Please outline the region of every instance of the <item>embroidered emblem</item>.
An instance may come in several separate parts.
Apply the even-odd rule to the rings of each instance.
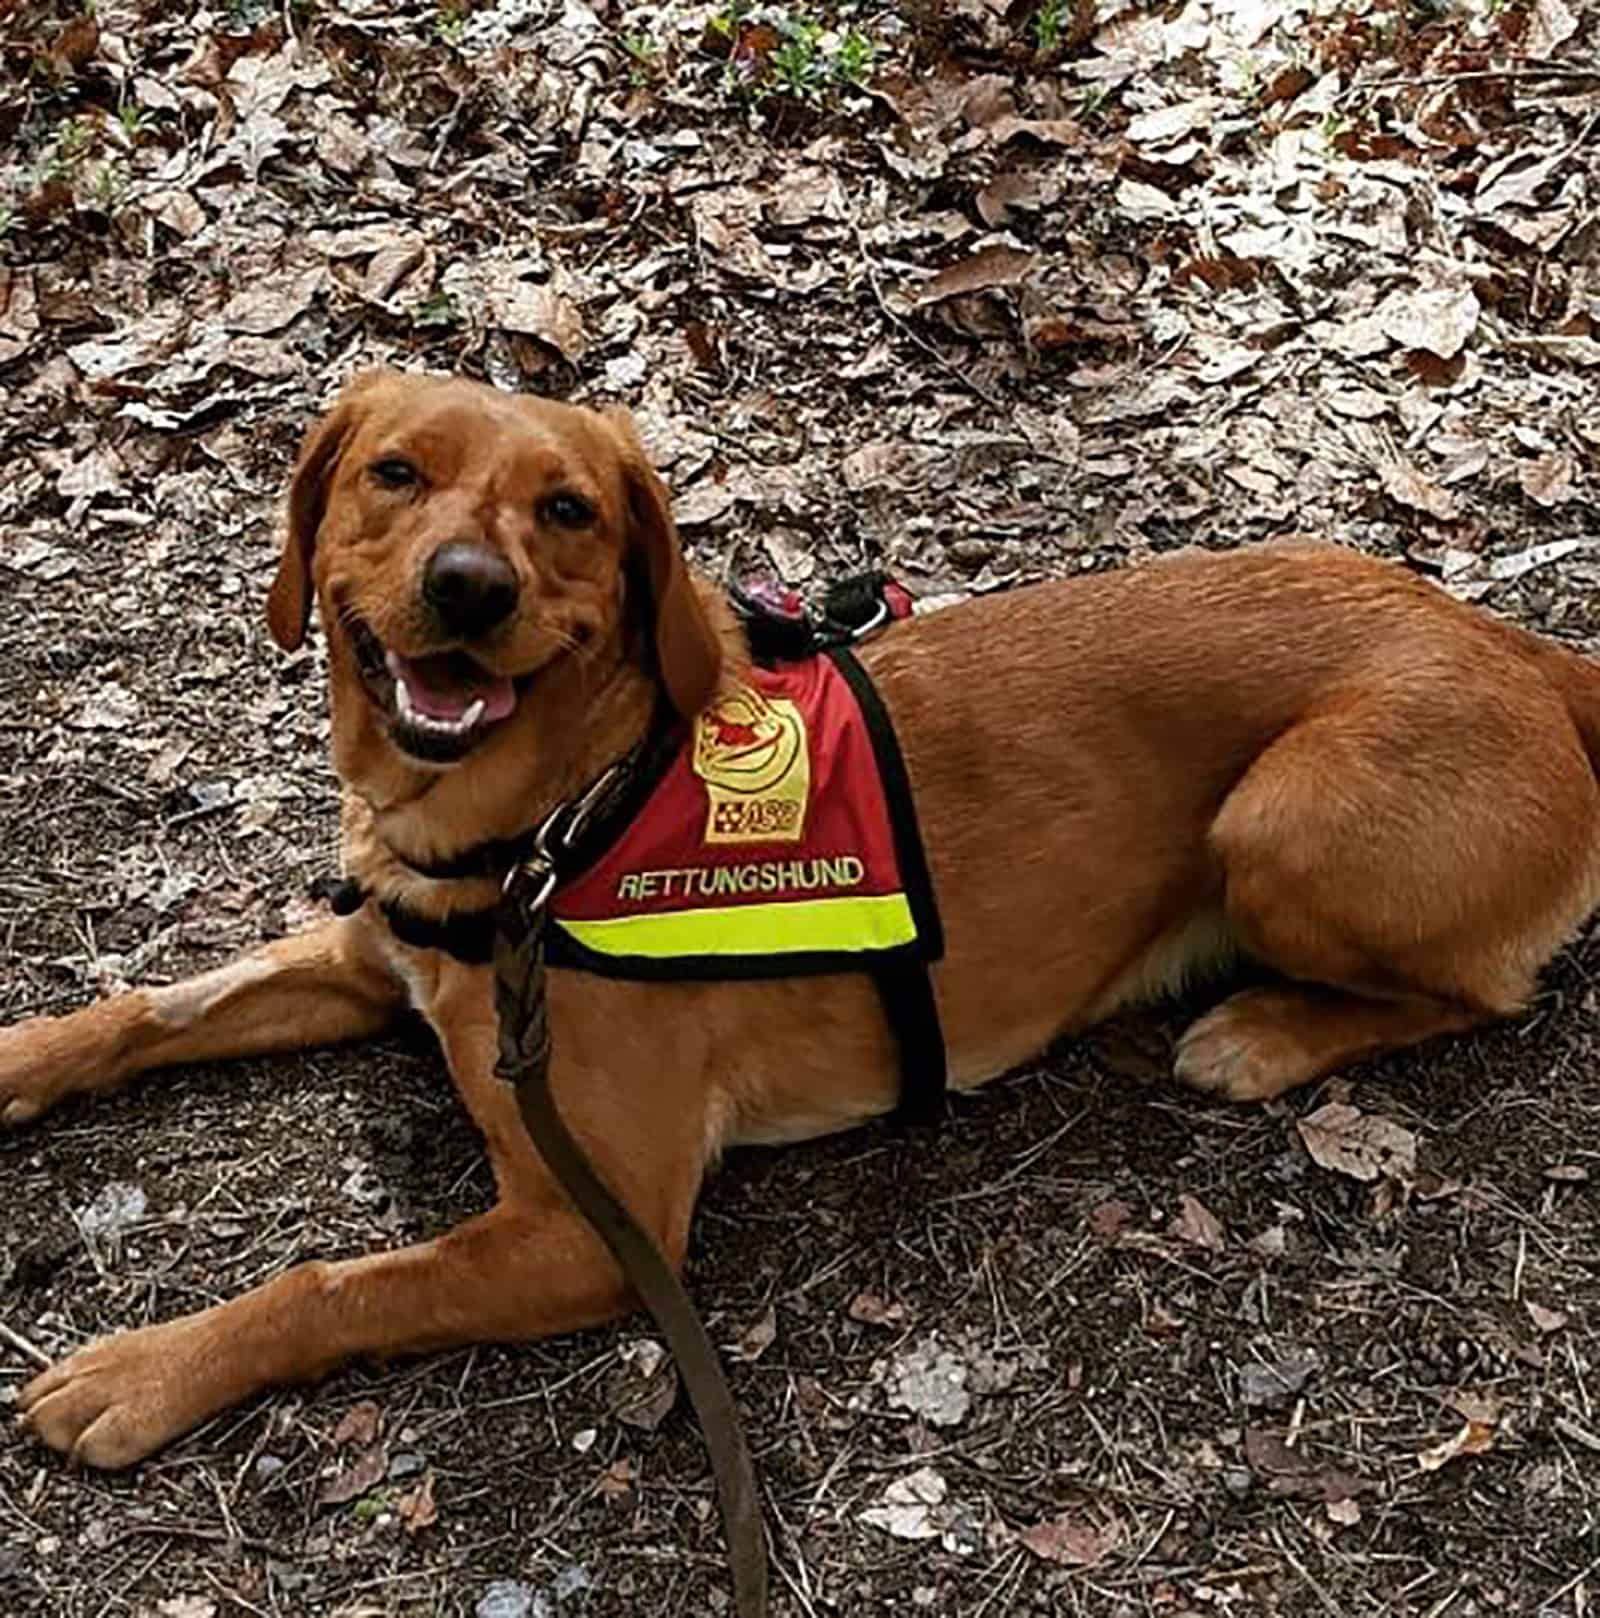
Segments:
[[[803,837],[810,784],[810,763],[806,729],[799,708],[787,698],[767,697],[748,685],[739,689],[696,720],[692,761],[695,774],[706,783],[709,802],[704,841],[709,844],[797,842]]]

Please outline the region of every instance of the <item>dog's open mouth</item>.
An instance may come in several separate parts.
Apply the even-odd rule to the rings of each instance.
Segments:
[[[465,651],[455,650],[409,658],[387,648],[361,621],[347,618],[356,657],[369,697],[388,720],[391,736],[402,750],[431,763],[451,763],[465,756],[485,735],[514,711],[519,693],[512,678],[491,672]]]

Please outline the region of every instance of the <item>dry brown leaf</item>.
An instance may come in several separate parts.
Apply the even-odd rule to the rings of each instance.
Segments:
[[[891,1481],[884,1490],[880,1504],[861,1513],[859,1520],[901,1539],[917,1541],[940,1537],[945,1518],[942,1509],[948,1493],[948,1481],[932,1467],[925,1466],[905,1476]]]
[[[1523,47],[1531,58],[1536,60],[1547,59],[1578,30],[1579,16],[1562,0],[1535,0]]]
[[[380,1406],[371,1399],[358,1402],[345,1413],[332,1434],[332,1442],[336,1445],[370,1445],[377,1437],[381,1428],[382,1414]]]
[[[1212,1252],[1222,1252],[1227,1244],[1221,1222],[1196,1198],[1186,1193],[1180,1197],[1180,1210],[1178,1216],[1169,1227],[1169,1233],[1178,1239]]]
[[[1419,1453],[1417,1458],[1420,1471],[1428,1472],[1438,1470],[1459,1457],[1484,1453],[1494,1446],[1495,1428],[1480,1422],[1466,1421],[1452,1437]]]
[[[894,1330],[904,1324],[908,1318],[908,1311],[902,1303],[882,1297],[872,1292],[862,1291],[851,1300],[846,1310],[850,1318],[859,1322]]]
[[[326,272],[319,268],[294,276],[285,276],[245,286],[224,307],[219,318],[226,329],[260,336],[282,331],[307,310],[327,281]]]
[[[1328,1520],[1340,1526],[1350,1526],[1360,1522],[1362,1514],[1358,1501],[1353,1496],[1327,1502],[1324,1509]]]
[[[1451,1395],[1444,1403],[1467,1421],[1493,1428],[1498,1422],[1506,1401],[1494,1395],[1467,1390],[1460,1390]]]
[[[380,249],[369,261],[362,283],[362,296],[380,305],[388,302],[408,276],[426,261],[426,245],[419,236],[401,239]]]
[[[1443,360],[1451,360],[1462,350],[1475,329],[1480,312],[1478,300],[1470,288],[1400,292],[1393,295],[1377,310],[1378,323],[1384,334],[1403,348],[1424,350]]]
[[[533,337],[556,349],[568,362],[576,362],[587,350],[589,343],[580,314],[573,304],[548,287],[516,283],[498,300],[494,312],[495,323],[505,330]]]
[[[414,1535],[435,1523],[438,1515],[434,1491],[435,1483],[434,1474],[429,1470],[415,1487],[400,1496],[395,1504],[395,1511],[406,1532]]]
[[[1548,1308],[1532,1300],[1525,1300],[1525,1307],[1535,1328],[1542,1333],[1549,1334],[1560,1330],[1567,1325],[1570,1317],[1566,1312]]]
[[[190,192],[174,187],[160,190],[142,198],[141,205],[149,215],[181,238],[187,239],[196,235],[205,228],[208,221],[204,209]]]
[[[213,1600],[199,1595],[186,1594],[158,1602],[154,1609],[159,1618],[214,1618],[218,1607]]]
[[[1109,1517],[1096,1523],[1065,1513],[1020,1531],[1016,1537],[1028,1550],[1045,1561],[1069,1566],[1092,1567],[1102,1562],[1121,1541],[1123,1533],[1120,1521]]]
[[[382,1443],[361,1451],[332,1477],[324,1481],[318,1492],[318,1501],[325,1504],[342,1504],[365,1494],[386,1478],[388,1470],[388,1455]]]
[[[763,1312],[739,1337],[735,1343],[728,1345],[726,1351],[729,1357],[737,1361],[748,1363],[758,1360],[774,1342],[777,1334],[776,1319],[774,1306],[769,1304]]]
[[[1201,96],[1187,101],[1141,113],[1130,119],[1126,131],[1126,138],[1135,145],[1167,145],[1195,131],[1208,128],[1214,115],[1216,103],[1213,97]]]
[[[1319,1166],[1368,1182],[1382,1175],[1405,1181],[1415,1173],[1417,1136],[1383,1116],[1363,1114],[1345,1103],[1328,1103],[1298,1122],[1299,1134],[1310,1155]]]
[[[637,1471],[632,1459],[621,1457],[608,1465],[597,1480],[593,1490],[603,1499],[615,1500],[625,1496],[632,1488],[637,1478]]]
[[[1425,476],[1406,459],[1398,457],[1382,464],[1379,469],[1380,480],[1386,492],[1400,503],[1444,521],[1453,521],[1460,516],[1460,507],[1455,497]]]
[[[36,280],[32,270],[0,265],[0,365],[21,356],[41,328]]]
[[[990,246],[947,268],[912,290],[910,300],[914,307],[927,307],[953,297],[1019,284],[1028,274],[1037,261],[1037,254],[1003,246]]]
[[[1032,119],[1003,115],[988,126],[988,134],[993,144],[1002,145],[1017,139],[1027,139],[1051,146],[1067,148],[1082,147],[1086,142],[1085,132],[1076,123],[1063,119]]]
[[[1244,1435],[1244,1450],[1246,1462],[1271,1493],[1280,1497],[1308,1499],[1329,1502],[1352,1498],[1375,1487],[1363,1479],[1339,1467],[1317,1463],[1292,1448],[1280,1433],[1266,1427],[1248,1427]]]
[[[619,1353],[619,1364],[608,1380],[608,1398],[612,1413],[619,1422],[652,1433],[664,1420],[677,1398],[679,1382],[676,1366],[661,1344],[652,1339],[641,1339],[625,1346]]]
[[[1101,1203],[1089,1212],[1088,1220],[1092,1233],[1109,1242],[1117,1240],[1134,1216],[1135,1210],[1123,1200],[1112,1198]]]
[[[1564,504],[1573,499],[1575,494],[1573,484],[1578,472],[1577,462],[1565,451],[1554,451],[1518,466],[1518,479],[1523,492],[1537,504],[1549,508]]]

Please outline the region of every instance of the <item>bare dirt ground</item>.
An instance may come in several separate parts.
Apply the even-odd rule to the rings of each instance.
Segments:
[[[260,617],[276,507],[299,432],[340,377],[375,360],[452,369],[637,411],[703,564],[807,586],[873,561],[929,599],[1302,530],[1396,557],[1531,627],[1600,650],[1595,481],[1600,445],[1600,28],[1578,0],[926,3],[817,9],[500,0],[498,6],[38,4],[0,0],[0,585],[0,1018],[65,1010],[121,982],[169,980],[296,922],[333,839],[318,652],[277,656]],[[1600,1602],[1600,939],[1591,930],[1557,962],[1537,1003],[1508,1027],[1354,1071],[1284,1104],[1238,1111],[1184,1094],[1165,1071],[1185,1007],[1128,1020],[963,1103],[937,1133],[877,1128],[800,1150],[735,1153],[704,1198],[688,1277],[731,1361],[767,1491],[781,1615],[1583,1614]],[[14,1433],[0,1440],[0,1614],[23,1615],[460,1614],[509,1618],[725,1612],[725,1580],[704,1452],[637,1319],[568,1341],[364,1368],[233,1411],[126,1476],[81,1475]],[[156,1077],[0,1142],[0,1394],[88,1337],[206,1304],[306,1256],[352,1254],[436,1230],[484,1204],[488,1178],[432,1047],[420,1032],[368,1047]]]

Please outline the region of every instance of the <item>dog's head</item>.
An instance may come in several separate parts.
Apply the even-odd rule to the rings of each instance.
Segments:
[[[447,769],[507,728],[542,677],[562,660],[613,659],[639,623],[653,642],[653,664],[672,704],[686,716],[698,712],[712,696],[721,667],[721,644],[684,567],[665,489],[648,464],[627,417],[502,392],[476,383],[370,371],[353,380],[304,443],[291,488],[287,538],[268,602],[269,627],[280,646],[292,650],[303,642],[313,600],[319,604],[335,665],[335,689],[359,687],[364,712],[343,719],[418,765]]]

